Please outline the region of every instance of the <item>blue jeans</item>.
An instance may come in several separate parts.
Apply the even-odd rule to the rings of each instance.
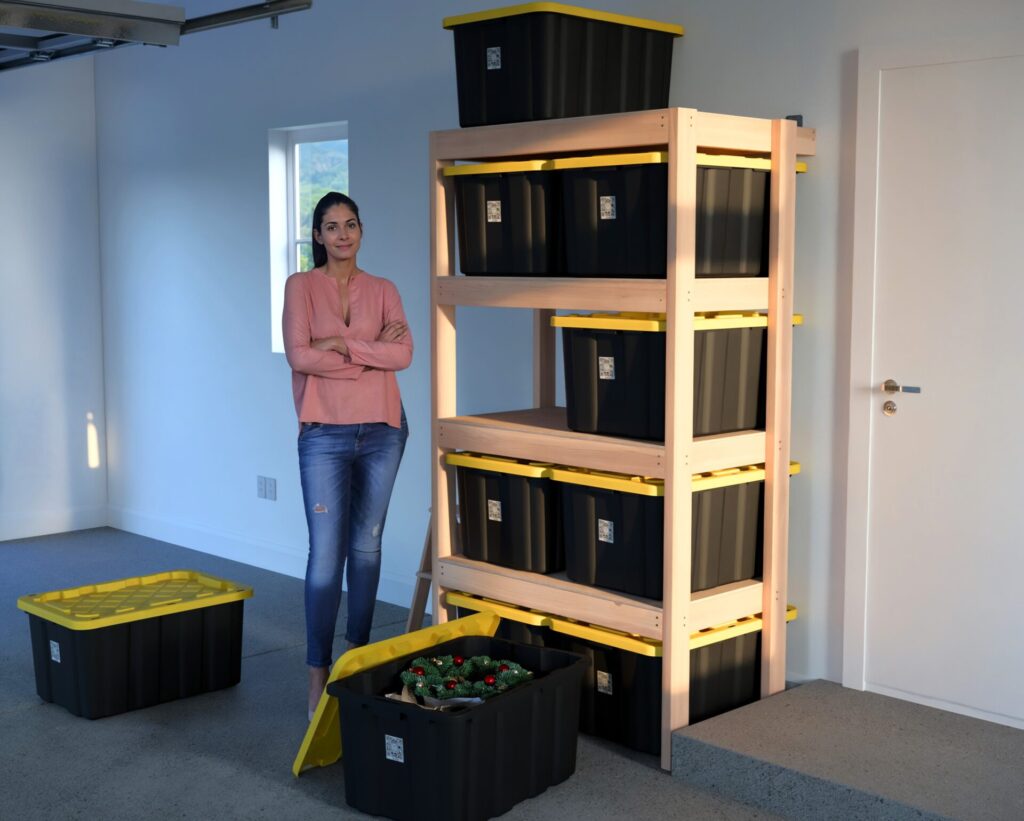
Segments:
[[[348,614],[346,640],[358,646],[368,643],[380,572],[382,535],[393,486],[408,436],[408,427],[403,409],[400,430],[383,423],[339,425],[303,422],[299,435],[298,450],[302,489],[310,543],[305,582],[305,602],[307,633],[307,664],[316,667],[329,667],[347,559]]]

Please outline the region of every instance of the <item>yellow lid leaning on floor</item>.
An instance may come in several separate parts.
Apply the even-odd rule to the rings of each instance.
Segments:
[[[698,492],[765,480],[765,467],[764,463],[736,468],[732,468],[696,474],[692,478],[692,491]],[[791,476],[800,473],[801,467],[798,462],[790,462],[789,472]]]
[[[654,497],[664,496],[664,479],[642,477],[580,468],[552,467],[550,474],[553,481]]]
[[[448,29],[463,25],[531,13],[554,13],[586,18],[598,21],[649,29],[679,36],[685,34],[682,26],[607,12],[597,11],[576,6],[549,2],[537,2],[498,8],[479,12],[443,18],[443,28]]]
[[[545,478],[550,477],[550,465],[542,463],[534,463],[503,457],[484,455],[468,452],[447,453],[446,464],[531,478]]]
[[[515,173],[550,170],[550,161],[542,160],[528,160],[526,161],[514,161],[451,165],[443,167],[443,175],[447,177],[452,176]]]
[[[90,630],[232,602],[252,597],[252,588],[194,571],[178,570],[50,592],[23,596],[16,601],[19,609],[73,630]]]
[[[668,152],[645,152],[638,153],[586,156],[554,159],[549,161],[547,165],[549,170],[561,170],[577,168],[612,167],[627,165],[663,164],[668,162]]]

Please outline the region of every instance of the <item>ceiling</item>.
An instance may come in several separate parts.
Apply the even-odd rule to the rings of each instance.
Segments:
[[[176,46],[184,35],[258,19],[269,19],[276,28],[278,15],[309,9],[313,0],[279,0],[251,5],[187,20],[183,6],[133,0],[62,0],[58,2],[39,2],[27,0],[0,0],[0,71],[42,64],[58,59],[138,44],[161,46]]]

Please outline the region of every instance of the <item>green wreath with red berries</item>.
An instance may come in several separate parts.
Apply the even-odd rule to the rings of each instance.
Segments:
[[[496,660],[484,655],[465,658],[455,654],[435,657],[419,657],[413,660],[409,668],[399,675],[413,696],[441,699],[462,698],[488,698],[532,679],[534,674],[513,661],[504,659]]]

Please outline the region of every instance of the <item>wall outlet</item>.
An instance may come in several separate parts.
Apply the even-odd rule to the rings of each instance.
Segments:
[[[257,497],[262,499],[266,497],[266,477],[262,476],[257,476]]]
[[[265,477],[265,498],[271,501],[276,501],[276,478]]]

